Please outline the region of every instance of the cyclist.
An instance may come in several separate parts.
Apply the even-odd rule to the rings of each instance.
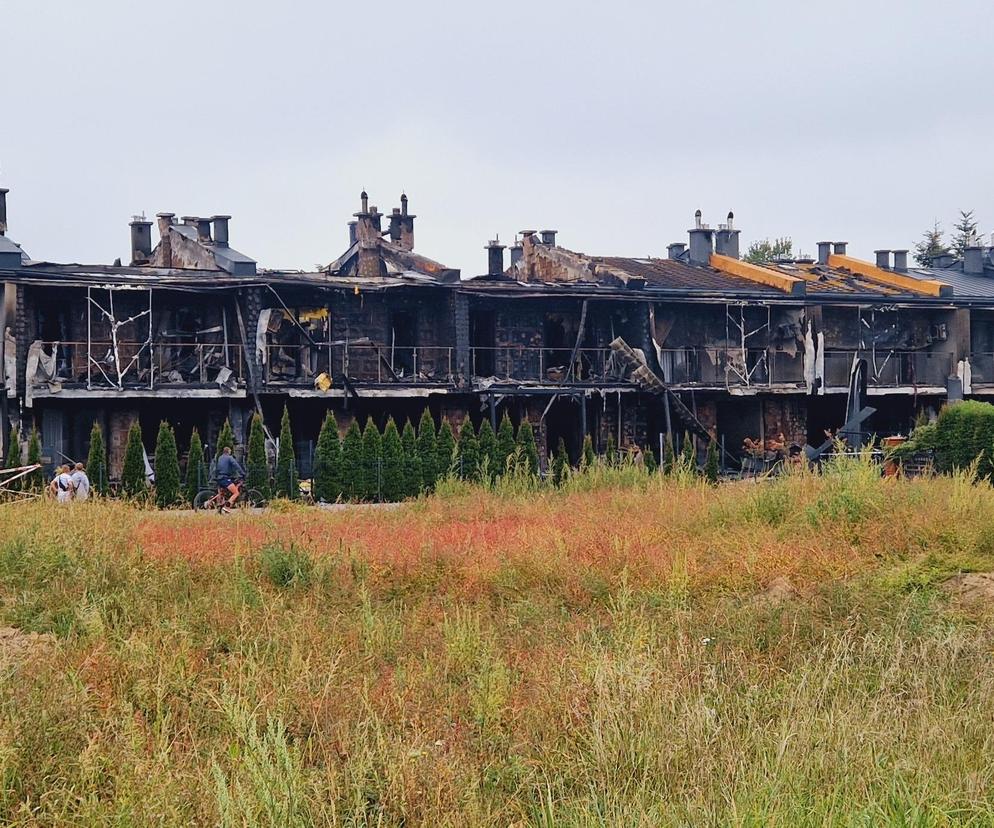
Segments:
[[[223,506],[232,507],[241,492],[235,481],[244,479],[245,472],[232,454],[230,446],[225,446],[221,455],[217,460],[216,469],[216,474],[219,497]],[[227,497],[226,504],[223,498]]]

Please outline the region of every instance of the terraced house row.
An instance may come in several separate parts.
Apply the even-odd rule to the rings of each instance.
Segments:
[[[414,218],[405,195],[389,214],[381,214],[363,193],[338,257],[313,272],[267,269],[231,245],[228,215],[179,217],[161,212],[154,223],[138,217],[130,223],[131,257],[129,264],[61,264],[31,257],[6,235],[6,191],[0,191],[0,279],[6,283],[3,424],[35,422],[41,428],[44,455],[52,461],[84,456],[91,423],[98,419],[108,436],[112,475],[120,472],[127,429],[137,417],[151,445],[160,418],[169,418],[183,444],[194,425],[211,441],[226,417],[243,438],[250,415],[259,409],[271,423],[288,404],[306,477],[309,449],[327,409],[333,408],[343,429],[353,417],[417,419],[426,405],[436,417],[531,419],[544,453],[563,440],[575,459],[587,433],[602,451],[611,436],[619,447],[658,448],[662,434],[693,429],[720,440],[731,458],[753,443],[817,444],[846,420],[854,374],[861,367],[873,415],[859,427],[877,435],[906,433],[921,411],[935,412],[946,400],[994,394],[994,255],[979,240],[958,259],[944,253],[924,268],[909,266],[907,250],[879,250],[871,262],[849,256],[845,241],[819,242],[817,258],[753,265],[742,260],[734,217],[712,229],[696,214],[687,237],[646,258],[587,255],[560,244],[555,230],[523,230],[509,252],[496,241],[486,246],[486,272],[469,276],[414,251]]]

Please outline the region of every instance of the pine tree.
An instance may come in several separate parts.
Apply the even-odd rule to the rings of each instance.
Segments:
[[[685,469],[692,471],[697,471],[697,455],[692,436],[687,432],[684,433],[682,456],[682,463]]]
[[[647,473],[654,474],[658,469],[658,465],[655,454],[651,447],[646,447],[643,454],[644,460],[644,465]]]
[[[596,455],[593,447],[592,436],[588,434],[584,438],[581,455],[581,470],[585,471],[590,469],[595,465],[596,459]]]
[[[422,483],[426,491],[431,491],[434,487],[437,477],[437,434],[434,421],[427,407],[423,413],[419,425],[417,439],[417,452],[420,468]]]
[[[6,468],[10,469],[22,466],[22,455],[18,432],[16,428],[12,428],[10,432],[8,450],[6,460]],[[23,478],[19,478],[8,484],[8,488],[13,491],[20,490]]]
[[[552,467],[552,479],[555,486],[559,487],[563,485],[567,478],[569,466],[569,459],[564,439],[560,438],[553,458]]]
[[[337,422],[333,413],[329,410],[326,415],[319,433],[316,450],[313,477],[313,494],[316,501],[332,503],[337,501],[342,494],[342,467],[341,446]]]
[[[401,437],[403,452],[403,463],[404,467],[405,497],[416,497],[420,494],[422,486],[422,476],[420,460],[417,448],[417,437],[412,423],[407,419]]]
[[[108,466],[107,455],[102,430],[98,422],[94,421],[90,434],[89,448],[86,468],[86,472],[91,484],[91,491],[104,496],[109,492],[108,479]]]
[[[139,498],[145,496],[147,492],[147,480],[141,429],[137,420],[132,423],[129,431],[121,482],[122,491],[125,496],[131,498]]]
[[[452,429],[447,418],[443,418],[436,442],[436,480],[448,476],[452,470],[456,445]]]
[[[704,468],[704,476],[708,483],[713,484],[717,484],[719,477],[719,459],[717,442],[712,439],[708,443],[705,467]]]
[[[914,259],[922,267],[929,267],[933,257],[949,252],[949,248],[945,244],[943,238],[943,232],[937,220],[931,229],[926,231],[922,235],[922,240],[914,246]]]
[[[27,457],[27,465],[40,465],[41,461],[41,444],[40,435],[37,428],[33,423],[29,438]],[[40,468],[27,475],[23,479],[25,483],[24,487],[26,491],[39,492],[44,488],[43,470]]]
[[[160,508],[168,508],[177,504],[180,498],[180,474],[178,454],[174,430],[168,422],[163,420],[160,424],[156,442],[154,458],[155,462],[155,503]]]
[[[669,475],[673,473],[675,467],[676,461],[672,435],[671,433],[667,433],[666,439],[664,445],[664,451],[662,465],[662,470],[665,475]]]
[[[275,491],[276,496],[296,501],[299,497],[299,486],[293,440],[288,409],[285,405],[281,421],[281,430],[277,453]]]
[[[342,492],[344,499],[352,501],[361,500],[365,483],[363,463],[363,440],[357,419],[353,419],[342,442]]]
[[[185,481],[185,497],[188,503],[192,504],[198,492],[208,486],[208,474],[205,463],[204,448],[198,430],[195,426],[191,433]]]
[[[218,435],[215,456],[215,460],[220,456],[225,446],[230,447],[234,452],[235,443],[233,430],[229,419],[226,419]]]
[[[269,469],[265,440],[265,432],[262,418],[257,412],[252,418],[250,425],[245,472],[246,472],[246,489],[256,489],[264,500],[270,499],[271,493]]]
[[[952,239],[952,247],[959,257],[962,258],[967,247],[977,243],[978,229],[978,224],[974,217],[974,210],[965,211],[959,210],[960,216],[954,226],[955,233]]]
[[[471,420],[467,415],[460,426],[458,443],[456,468],[461,478],[465,480],[477,480],[479,476],[479,465],[480,459],[478,442],[473,424]]]
[[[505,410],[499,425],[497,436],[497,463],[494,473],[502,476],[508,472],[509,464],[516,453],[516,444],[514,427],[509,416]]]
[[[390,502],[396,502],[404,499],[406,492],[406,482],[404,476],[404,453],[400,435],[394,419],[390,417],[383,432],[382,449],[382,492],[383,500]]]
[[[481,472],[485,465],[488,479],[492,480],[498,472],[499,464],[497,438],[489,419],[483,419],[477,438]]]
[[[606,464],[610,467],[616,466],[618,463],[618,451],[617,446],[613,432],[610,432],[607,437],[605,455]]]
[[[370,501],[377,501],[382,496],[382,437],[372,417],[368,417],[365,428],[362,434],[362,486],[361,493],[363,499]]]
[[[523,419],[519,427],[517,437],[517,444],[523,466],[526,472],[531,475],[537,475],[539,471],[539,456],[532,426],[529,420]]]

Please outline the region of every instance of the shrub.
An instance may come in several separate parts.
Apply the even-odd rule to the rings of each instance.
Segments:
[[[689,432],[684,432],[681,462],[684,470],[697,472],[697,454],[693,438]]]
[[[155,447],[155,503],[160,508],[167,508],[175,505],[180,499],[180,473],[177,448],[174,431],[169,423],[163,419],[160,424]]]
[[[495,473],[502,475],[507,472],[511,461],[516,455],[516,444],[514,427],[509,416],[506,411],[502,417],[498,428]]]
[[[518,448],[524,469],[528,474],[535,475],[539,474],[539,456],[533,429],[529,420],[524,419],[519,426],[517,440]]]
[[[262,572],[266,579],[275,586],[282,588],[297,587],[306,587],[311,583],[313,568],[313,562],[307,553],[292,543],[287,548],[278,543],[267,544],[262,550],[260,563]]]
[[[192,504],[198,492],[208,485],[208,474],[205,462],[204,449],[198,430],[195,426],[191,433],[186,473],[185,488],[185,496],[187,501]]]
[[[250,426],[246,464],[246,487],[257,490],[264,499],[268,500],[271,494],[269,468],[265,440],[265,434],[262,417],[257,412],[252,418]]]
[[[477,439],[480,468],[482,470],[485,464],[488,479],[492,479],[497,474],[500,467],[497,438],[489,419],[484,419],[479,430]]]
[[[717,484],[719,477],[720,468],[717,442],[713,439],[708,442],[705,466],[704,469],[704,476],[708,483],[713,484]]]
[[[654,452],[651,447],[647,447],[644,451],[643,455],[644,457],[644,465],[647,473],[652,474],[656,473],[658,469],[658,463]]]
[[[333,413],[328,411],[320,429],[315,456],[315,464],[313,474],[313,494],[316,501],[336,502],[342,494],[342,454],[337,422]]]
[[[234,451],[235,444],[234,435],[230,420],[226,419],[218,435],[215,454],[215,460],[220,457],[225,446],[229,447]]]
[[[417,437],[412,423],[408,420],[405,424],[401,437],[403,453],[404,486],[405,496],[410,497],[417,497],[420,493],[422,486],[422,476],[421,465],[417,447]]]
[[[465,480],[477,480],[480,460],[478,442],[473,424],[468,415],[463,421],[460,427],[459,434],[456,467],[460,477]]]
[[[589,434],[584,437],[581,455],[581,461],[580,466],[582,470],[588,470],[594,466],[596,462],[596,455],[593,446],[592,438]]]
[[[281,432],[277,452],[275,490],[276,496],[292,500],[299,499],[299,484],[295,458],[295,454],[288,410],[285,405],[281,421]]]
[[[431,491],[434,487],[437,477],[437,440],[435,424],[427,407],[423,412],[418,429],[417,442],[417,454],[420,468],[421,482],[427,491]]]
[[[35,465],[41,463],[41,444],[40,435],[35,424],[32,427],[29,438],[27,456],[27,465]],[[25,491],[41,492],[44,486],[43,470],[40,468],[23,478]]]
[[[612,467],[618,464],[619,457],[617,444],[613,433],[609,433],[606,441],[605,454],[605,461],[607,466]]]
[[[673,473],[676,461],[672,435],[671,433],[667,433],[664,445],[664,451],[662,461],[662,470],[664,474],[669,475]]]
[[[443,418],[436,442],[436,479],[448,476],[452,470],[455,459],[456,444],[451,426],[447,418]]]
[[[392,502],[403,500],[406,494],[405,490],[403,445],[394,419],[390,416],[384,430],[382,443],[381,484],[382,496],[385,501]]]
[[[87,474],[91,482],[91,489],[101,495],[106,495],[108,491],[108,465],[106,449],[100,424],[95,421],[91,429],[88,455],[86,468]]]
[[[137,420],[132,423],[129,430],[121,482],[122,491],[125,496],[131,498],[137,498],[143,496],[147,493],[147,479],[141,429]]]
[[[363,438],[357,420],[353,419],[342,442],[342,493],[344,498],[348,500],[357,500],[362,498],[364,482],[364,476],[362,459],[363,449]]]
[[[562,486],[568,476],[569,462],[568,454],[564,439],[560,438],[558,442],[556,450],[553,457],[552,468],[552,481],[556,487]]]
[[[974,400],[968,400],[948,405],[941,411],[936,424],[935,438],[937,471],[945,472],[965,468],[979,458],[978,475],[983,478],[989,478],[994,468],[992,457],[994,450],[994,405]]]
[[[361,495],[364,500],[375,501],[382,495],[382,475],[381,471],[382,451],[382,438],[380,432],[372,418],[368,417],[362,436],[362,484]]]

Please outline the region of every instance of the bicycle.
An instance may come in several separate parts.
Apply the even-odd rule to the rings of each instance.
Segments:
[[[229,492],[215,488],[200,490],[193,501],[193,509],[198,510],[204,510],[215,509],[219,511],[232,507],[228,506]],[[265,506],[265,497],[256,489],[246,487],[245,481],[236,481],[235,485],[238,489],[238,496],[233,504],[234,508],[255,507]]]

